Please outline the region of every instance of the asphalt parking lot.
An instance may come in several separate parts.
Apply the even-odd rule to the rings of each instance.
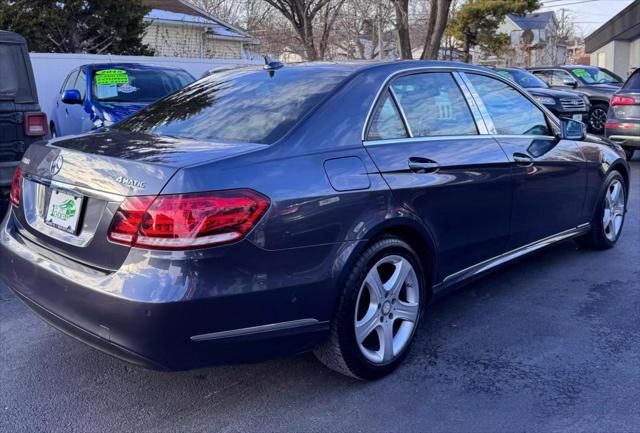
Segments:
[[[615,249],[599,252],[579,250],[569,241],[531,256],[471,284],[434,304],[423,322],[415,345],[403,366],[394,375],[373,383],[357,382],[327,370],[309,354],[260,364],[212,368],[180,373],[161,373],[134,367],[100,353],[52,329],[24,307],[8,289],[0,285],[0,432],[102,432],[351,431],[532,431],[613,432],[640,430],[640,157],[636,156],[633,166],[630,206],[621,240]]]

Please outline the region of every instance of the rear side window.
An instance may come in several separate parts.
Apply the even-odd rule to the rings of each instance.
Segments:
[[[272,144],[286,134],[290,129],[342,83],[352,73],[342,68],[325,67],[314,71],[304,67],[284,68],[273,72],[258,70],[245,70],[207,77],[161,100],[118,124],[117,128],[135,132],[191,138],[208,141],[222,140]]]
[[[478,133],[475,123],[465,99],[450,73],[425,73],[401,77],[394,81],[391,86],[399,104],[405,115],[413,137],[424,137],[454,135],[473,135]]]
[[[628,78],[623,87],[623,89],[627,90],[640,92],[640,69],[638,69]]]
[[[495,127],[498,134],[509,135],[551,135],[544,113],[530,101],[512,87],[501,81],[485,76],[473,74],[467,74],[468,78],[479,95],[493,121]]]
[[[407,138],[408,135],[396,105],[388,91],[387,90],[379,102],[373,115],[368,135],[368,140],[379,140],[390,139]]]
[[[0,44],[0,68],[2,71],[0,78],[0,100],[12,100],[19,103],[29,103],[34,101],[34,96],[31,88],[30,77],[24,57],[24,53],[21,45],[15,44]]]
[[[535,76],[539,78],[547,84],[552,86],[552,71],[543,70],[539,70],[537,71],[532,71],[532,72]]]

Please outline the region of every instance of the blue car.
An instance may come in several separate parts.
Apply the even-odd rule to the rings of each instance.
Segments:
[[[66,78],[56,98],[49,126],[52,136],[75,135],[118,122],[157,100],[180,89],[193,82],[195,78],[186,71],[180,68],[164,67],[125,63],[127,64],[96,64],[84,65],[72,71]]]
[[[489,70],[460,63],[407,61],[376,64],[316,64],[237,69],[206,77],[106,129],[30,145],[13,179],[10,210],[0,226],[0,277],[33,310],[56,327],[98,349],[139,365],[175,370],[225,363],[250,362],[311,350],[328,366],[353,378],[374,379],[393,371],[407,354],[431,299],[524,255],[566,239],[575,239],[581,246],[598,249],[613,248],[622,232],[629,194],[629,166],[620,145],[586,134],[583,122],[557,118],[517,84]]]

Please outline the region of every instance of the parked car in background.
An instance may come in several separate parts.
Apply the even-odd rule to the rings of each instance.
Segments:
[[[640,149],[640,69],[636,69],[629,77],[621,88],[612,96],[605,130],[605,134],[607,138],[620,144],[625,150],[628,159],[631,159],[635,150]]]
[[[587,122],[590,130],[595,133],[600,134],[604,133],[610,97],[619,89],[624,80],[614,73],[603,68],[581,65],[567,65],[561,66],[532,67],[527,69],[543,80],[553,88],[575,90],[586,95],[591,103],[591,108]]]
[[[121,64],[109,63],[111,64],[94,64],[84,65],[70,72],[63,83],[54,103],[50,126],[51,134],[55,136],[78,134],[115,123],[129,116],[155,101],[182,88],[196,79],[182,68],[125,63]]]
[[[0,190],[9,187],[15,170],[25,151],[30,144],[47,136],[48,132],[47,118],[40,108],[31,64],[25,38],[15,33],[0,30],[0,178]]]
[[[587,123],[591,106],[588,98],[583,94],[567,90],[563,90],[551,89],[548,84],[543,81],[530,72],[517,68],[495,68],[496,72],[500,75],[511,80],[527,90],[539,103],[543,105],[559,118],[569,118]]]
[[[407,61],[376,64],[310,64],[247,69],[226,73],[223,80],[202,79],[108,129],[31,146],[14,179],[11,210],[0,226],[0,276],[20,299],[55,326],[97,348],[131,362],[164,369],[189,369],[217,363],[254,361],[311,350],[328,366],[354,378],[373,379],[392,372],[405,358],[430,299],[503,264],[561,240],[575,238],[583,246],[600,249],[613,247],[622,232],[628,195],[629,167],[621,147],[614,143],[585,133],[584,123],[552,116],[522,88],[489,70],[461,63]]]

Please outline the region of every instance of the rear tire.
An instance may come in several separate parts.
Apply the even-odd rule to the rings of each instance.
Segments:
[[[601,193],[599,199],[595,214],[591,222],[591,228],[588,233],[576,239],[578,245],[585,248],[602,250],[613,247],[619,238],[623,227],[626,211],[626,203],[627,193],[625,183],[621,174],[614,169],[606,178],[604,184],[606,186]]]
[[[623,147],[627,160],[631,160],[635,152],[635,148],[627,147]]]
[[[604,132],[608,109],[609,108],[607,104],[603,104],[594,104],[591,109],[589,114],[588,121],[589,129],[594,133],[599,134],[603,134]]]
[[[368,247],[358,259],[348,276],[330,327],[330,335],[327,341],[315,349],[314,354],[326,366],[342,374],[362,380],[373,380],[391,373],[404,359],[413,340],[427,299],[426,280],[418,255],[406,242],[396,237],[389,236],[381,238]]]

